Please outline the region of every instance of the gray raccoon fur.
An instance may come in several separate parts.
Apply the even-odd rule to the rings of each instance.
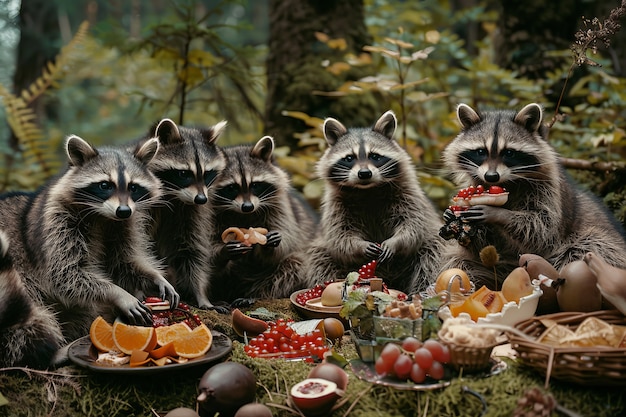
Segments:
[[[153,221],[151,234],[158,257],[164,259],[167,265],[167,277],[173,284],[183,299],[202,308],[215,308],[209,299],[209,251],[211,212],[211,205],[207,204],[210,196],[210,188],[219,173],[224,167],[224,155],[215,143],[227,124],[223,121],[207,129],[200,129],[178,126],[169,119],[163,119],[149,131],[148,138],[157,137],[161,145],[158,153],[148,164],[149,169],[161,180],[166,206],[151,209]]]
[[[348,129],[336,119],[329,118],[324,121],[323,131],[329,146],[318,162],[317,169],[319,177],[325,181],[325,190],[321,203],[320,233],[308,251],[305,277],[309,285],[329,280],[344,279],[349,272],[358,270],[360,266],[372,260],[377,259],[377,276],[382,277],[389,287],[411,293],[421,291],[435,280],[440,261],[439,257],[446,242],[437,235],[442,223],[441,217],[420,187],[411,158],[393,138],[397,123],[394,113],[389,111],[380,117],[372,128],[358,128]]]
[[[301,279],[302,252],[314,232],[316,220],[313,210],[301,199],[291,185],[289,175],[273,163],[274,142],[271,137],[265,136],[254,145],[242,145],[223,148],[226,159],[225,169],[218,176],[212,197],[213,218],[211,287],[214,299],[229,302],[249,298],[275,298],[288,297],[294,290],[304,288]],[[230,227],[263,227],[268,229],[267,244],[248,247],[235,243],[224,244],[221,239],[222,231]]]
[[[6,232],[11,242],[11,254],[27,288],[34,294],[38,301],[54,309],[66,339],[70,341],[87,334],[92,321],[99,314],[112,318],[119,314],[131,324],[151,324],[151,312],[137,297],[148,293],[159,295],[177,303],[178,295],[162,274],[161,266],[148,250],[150,242],[146,232],[148,208],[157,203],[161,194],[159,180],[150,173],[146,166],[158,150],[158,140],[154,139],[147,142],[133,154],[123,149],[103,147],[96,149],[79,137],[71,135],[65,142],[69,163],[66,171],[46,184],[38,192],[7,195],[0,198],[0,228]]]
[[[56,353],[64,343],[63,337],[57,321],[52,312],[48,309],[36,303],[28,293],[19,274],[13,264],[11,256],[8,252],[9,242],[4,233],[0,232],[0,352],[0,368],[4,367],[23,366],[40,369],[48,368],[51,364]]]
[[[501,281],[517,266],[519,254],[534,253],[545,258],[559,270],[566,264],[580,259],[589,251],[601,253],[611,265],[626,268],[626,245],[623,232],[603,205],[592,196],[574,185],[559,162],[559,156],[547,140],[548,128],[543,123],[543,111],[540,105],[531,102],[519,111],[498,110],[479,113],[464,104],[458,105],[457,114],[462,129],[458,136],[447,145],[442,156],[448,173],[459,187],[482,184],[488,186],[498,184],[509,192],[508,202],[502,207],[476,206],[462,213],[463,218],[474,220],[478,233],[467,248],[455,244],[445,258],[449,261],[442,268],[457,267],[466,270],[478,285],[485,284],[492,289],[494,281],[494,270],[481,265],[479,253],[484,246],[493,245],[498,252],[497,277]]]

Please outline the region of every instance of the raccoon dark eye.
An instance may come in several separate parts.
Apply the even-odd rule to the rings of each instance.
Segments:
[[[516,151],[511,149],[505,149],[503,153],[503,156],[507,158],[514,158],[516,155]]]
[[[344,161],[349,163],[353,161],[354,161],[355,157],[354,155],[349,155],[342,158],[343,160]]]
[[[239,185],[233,183],[221,188],[217,192],[218,195],[229,200],[234,200],[239,194],[240,190]]]
[[[264,182],[252,182],[250,185],[250,190],[254,195],[259,196],[263,195],[265,193],[272,187],[271,184]]]
[[[178,176],[182,179],[186,179],[193,178],[193,173],[189,170],[179,170],[178,172]]]
[[[137,184],[133,183],[130,183],[128,187],[128,191],[130,192],[131,196],[131,197],[134,201],[138,201],[149,193],[147,189]]]
[[[114,189],[114,187],[115,187],[113,183],[104,181],[99,184],[99,189],[104,191],[108,191]]]
[[[203,176],[204,182],[207,187],[211,185],[213,183],[217,176],[217,172],[213,170],[211,171],[209,171],[205,172]]]
[[[369,156],[370,159],[374,161],[378,161],[382,159],[382,156],[379,154],[375,153],[371,153]]]

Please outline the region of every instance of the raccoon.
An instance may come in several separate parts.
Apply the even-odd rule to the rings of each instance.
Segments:
[[[35,302],[27,291],[18,272],[14,267],[12,258],[8,251],[9,247],[9,241],[5,234],[0,231],[0,348],[3,353],[0,357],[0,367],[24,366],[39,369],[45,369],[51,365],[56,354],[64,343],[64,339],[57,321],[52,312],[48,309],[35,303]]]
[[[161,266],[149,251],[149,239],[146,232],[147,212],[160,198],[160,183],[145,166],[155,155],[159,146],[158,139],[149,140],[132,154],[120,148],[95,148],[79,137],[72,135],[66,140],[66,150],[69,161],[67,170],[47,183],[38,192],[7,195],[0,199],[0,228],[6,232],[11,240],[11,253],[27,287],[33,291],[41,302],[55,310],[65,338],[70,341],[87,334],[92,320],[99,314],[120,315],[131,324],[151,324],[151,312],[137,297],[146,293],[159,294],[177,305],[179,296],[163,275]]]
[[[307,252],[305,278],[309,286],[315,283],[345,278],[349,272],[358,270],[360,266],[372,260],[377,260],[377,275],[383,278],[389,287],[409,293],[415,293],[425,289],[436,277],[440,254],[446,242],[437,235],[442,223],[441,217],[420,186],[410,157],[393,138],[397,125],[397,119],[393,111],[388,111],[380,117],[372,128],[358,128],[348,129],[335,118],[326,118],[323,127],[324,135],[329,146],[318,162],[317,168],[318,176],[325,181],[325,191],[321,203],[320,233]]]
[[[539,104],[530,103],[518,111],[497,110],[479,113],[465,104],[458,105],[457,116],[462,128],[461,133],[446,146],[442,156],[445,167],[457,185],[464,187],[471,185],[500,185],[510,193],[507,203],[501,207],[475,206],[461,214],[462,218],[470,220],[470,224],[478,228],[468,247],[457,245],[451,247],[444,268],[456,267],[466,270],[479,285],[486,285],[493,290],[494,270],[481,265],[480,250],[489,245],[494,245],[500,257],[496,269],[496,276],[501,282],[517,265],[520,254],[532,253],[542,256],[558,269],[572,261],[581,259],[588,250],[600,253],[614,266],[626,268],[626,245],[623,232],[603,205],[590,194],[581,190],[573,183],[560,163],[558,153],[547,143],[548,129],[543,123],[543,109]]]
[[[316,218],[313,211],[292,187],[288,174],[273,162],[274,140],[266,135],[254,145],[242,145],[223,148],[226,160],[225,168],[218,176],[212,197],[213,219],[211,287],[215,298],[237,306],[256,298],[287,298],[294,290],[303,288],[300,281],[303,250],[315,230]],[[268,229],[266,245],[245,246],[236,242],[223,243],[220,234],[229,227],[262,227]]]
[[[151,227],[151,233],[158,257],[165,259],[168,269],[167,277],[184,299],[197,305],[202,308],[211,308],[226,312],[222,307],[214,306],[209,300],[209,251],[211,208],[207,203],[209,198],[209,189],[224,166],[224,156],[215,143],[227,123],[223,121],[207,129],[196,129],[178,126],[171,119],[164,119],[151,129],[147,138],[157,137],[161,145],[158,154],[148,164],[149,169],[160,179],[163,185],[165,206],[153,208],[151,212],[153,220]]]

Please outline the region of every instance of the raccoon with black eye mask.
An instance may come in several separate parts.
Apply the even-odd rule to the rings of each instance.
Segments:
[[[316,221],[315,213],[291,185],[289,175],[273,162],[274,140],[266,135],[254,145],[242,145],[223,148],[226,162],[216,181],[211,202],[213,208],[211,264],[212,268],[211,285],[215,299],[229,302],[233,306],[242,306],[260,298],[287,298],[294,290],[302,288],[300,269],[302,264],[302,252],[313,233]],[[245,228],[263,228],[267,230],[265,245],[257,243],[248,246],[237,241],[222,242],[222,233],[230,227]]]
[[[305,279],[309,287],[321,282],[342,279],[351,271],[357,271],[361,265],[372,260],[377,260],[377,274],[391,287],[411,294],[423,290],[433,281],[439,264],[439,257],[445,242],[436,234],[442,222],[438,213],[419,185],[415,167],[409,155],[393,138],[397,125],[396,117],[392,111],[388,111],[379,118],[372,128],[347,128],[336,119],[329,118],[325,120],[323,128],[328,147],[317,164],[318,176],[324,180],[325,189],[321,204],[320,232],[307,252],[305,269]]]
[[[509,191],[508,200],[503,206],[475,205],[460,213],[461,218],[469,221],[475,232],[467,247],[460,245],[450,246],[443,269],[460,268],[468,272],[478,286],[484,284],[493,289],[494,283],[494,270],[483,265],[480,258],[480,250],[489,245],[495,246],[500,258],[496,266],[496,275],[501,282],[518,264],[519,255],[533,253],[546,259],[558,270],[568,263],[581,259],[588,252],[602,253],[612,265],[626,268],[626,244],[623,231],[604,205],[589,193],[576,186],[561,165],[560,157],[547,140],[548,128],[543,122],[543,109],[539,104],[530,103],[518,111],[498,110],[479,112],[464,104],[458,105],[457,116],[462,128],[458,136],[448,144],[443,153],[444,166],[455,183],[461,187],[498,185]]]
[[[214,309],[221,313],[228,313],[228,308],[213,305],[209,298],[211,294],[209,274],[210,240],[208,225],[211,221],[212,206],[208,202],[217,175],[224,168],[225,160],[222,152],[216,143],[228,123],[223,121],[206,128],[196,128],[179,126],[170,119],[163,119],[149,131],[147,138],[157,137],[162,147],[147,167],[162,181],[165,205],[152,208],[151,236],[155,244],[156,254],[167,262],[167,278],[173,283],[183,299],[204,309]]]

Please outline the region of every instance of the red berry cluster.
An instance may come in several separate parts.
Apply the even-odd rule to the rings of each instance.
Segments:
[[[296,302],[300,305],[304,306],[308,300],[321,297],[323,290],[333,281],[326,281],[322,284],[318,284],[311,288],[297,294],[296,297]]]
[[[191,312],[190,306],[181,302],[176,308],[164,310],[156,310],[152,312],[153,327],[167,326],[179,322],[183,322],[193,329],[194,328],[202,323],[200,317],[196,314]],[[149,303],[161,302],[164,301],[157,297],[148,297],[142,302]]]
[[[394,343],[388,343],[384,347],[375,363],[375,370],[379,375],[392,376],[403,381],[411,380],[415,383],[424,383],[428,377],[434,380],[440,380],[444,378],[445,373],[444,364],[450,361],[450,353],[447,347],[434,339],[429,339],[422,343],[417,338],[409,337],[402,341],[401,346]]]
[[[489,186],[488,190],[482,185],[478,185],[476,186],[471,186],[462,189],[457,193],[456,197],[467,199],[474,195],[478,195],[482,194],[486,192],[489,194],[500,194],[506,191],[503,187],[495,185]]]
[[[248,356],[255,358],[302,358],[309,361],[314,361],[315,357],[322,359],[329,348],[326,344],[326,340],[321,329],[316,329],[305,334],[297,334],[290,325],[294,320],[277,319],[275,322],[269,322],[269,326],[267,330],[251,339],[248,344],[244,346],[244,350]]]
[[[376,277],[375,273],[377,264],[377,260],[373,260],[369,262],[368,263],[361,266],[358,271],[359,275],[359,279],[367,279]]]

